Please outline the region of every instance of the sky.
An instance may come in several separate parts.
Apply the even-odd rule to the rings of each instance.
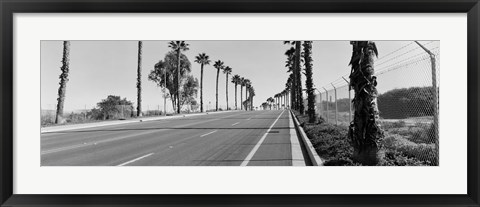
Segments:
[[[98,102],[110,95],[115,95],[124,97],[136,104],[137,89],[136,88],[138,41],[71,41],[70,54],[70,72],[66,90],[65,111],[88,109],[95,107]],[[215,96],[216,70],[213,66],[213,61],[220,60],[232,68],[232,75],[238,74],[243,77],[250,79],[255,90],[254,105],[259,106],[269,97],[284,90],[288,74],[285,65],[286,57],[284,53],[291,45],[284,45],[282,41],[187,41],[190,49],[184,52],[192,64],[191,74],[200,80],[200,65],[194,62],[195,56],[202,52],[210,56],[212,64],[204,67],[204,109],[210,109],[215,108]],[[412,41],[376,41],[379,57],[375,64],[376,72],[389,71],[379,75],[378,84],[378,89],[380,93],[396,88],[427,85],[431,83],[430,66],[424,61],[406,66],[398,70],[394,70],[404,63],[425,56],[425,52]],[[313,61],[313,76],[315,87],[320,90],[324,87],[328,90],[333,89],[332,82],[336,88],[347,84],[341,77],[348,79],[350,68],[348,64],[350,60],[352,48],[348,41],[313,41],[312,57]],[[63,41],[41,41],[41,109],[55,110],[58,89],[63,47]],[[163,59],[165,55],[170,49],[167,41],[143,41],[142,72],[142,106],[143,110],[163,109],[163,101],[162,90],[153,82],[148,80],[148,75],[158,61]],[[225,108],[226,104],[225,85],[225,74],[220,73],[219,82],[219,106]],[[229,107],[234,107],[235,99],[235,91],[234,84],[230,82],[230,74],[228,87],[229,93]],[[439,50],[439,41],[421,41],[427,48]],[[171,101],[167,99],[167,112],[172,110]],[[238,92],[238,105],[240,102],[240,86]],[[306,79],[303,75],[302,79],[303,85]],[[195,99],[200,100],[199,96]]]

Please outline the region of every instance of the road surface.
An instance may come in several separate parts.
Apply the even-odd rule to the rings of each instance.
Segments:
[[[287,110],[268,110],[266,111],[240,111],[170,119],[123,124],[82,129],[51,132],[41,134],[41,166],[48,166],[275,166],[308,165],[308,159],[297,155],[305,155],[298,145],[290,144],[298,141],[290,115]]]

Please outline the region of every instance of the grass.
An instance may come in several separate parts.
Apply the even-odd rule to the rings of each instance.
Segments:
[[[433,125],[429,124],[418,124],[414,126],[408,126],[403,122],[391,122],[382,126],[385,131],[385,136],[380,145],[380,160],[378,165],[385,166],[421,166],[438,165],[436,161],[437,153],[434,142],[435,138]],[[362,165],[353,161],[351,157],[354,148],[349,144],[348,134],[348,128],[345,124],[337,126],[326,122],[320,117],[315,124],[308,124],[308,116],[295,113],[302,127],[309,138],[320,157],[325,160],[324,165],[329,166],[351,166]]]

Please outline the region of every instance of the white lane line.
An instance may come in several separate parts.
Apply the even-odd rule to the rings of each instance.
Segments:
[[[152,155],[155,153],[151,153],[146,155],[145,155],[132,160],[126,162],[119,165],[116,166],[124,166],[128,164],[132,163],[147,157]]]
[[[166,129],[160,129],[158,130],[148,131],[134,134],[123,136],[113,138],[102,140],[95,142],[90,142],[76,145],[70,146],[54,149],[48,150],[41,152],[41,155],[49,154],[52,153],[59,152],[67,150],[74,149],[78,148],[83,147],[105,143],[115,141],[132,138],[133,137],[140,136],[144,135],[158,132],[168,130]]]
[[[247,156],[243,162],[242,162],[240,166],[247,166],[250,161],[254,155],[265,139],[267,135],[279,119],[284,112],[283,110],[282,112],[273,123],[269,128],[267,131],[258,142]]]
[[[233,124],[231,125],[233,126],[239,124],[241,122],[237,122]]]
[[[215,130],[215,131],[210,132],[206,134],[201,135],[200,137],[203,137],[214,133],[218,131],[219,130]]]
[[[73,149],[99,144],[126,139],[143,135],[147,134],[154,133],[161,131],[174,130],[172,129],[157,129],[159,130],[147,131],[147,132],[130,135],[113,138],[98,141],[94,143],[93,142],[89,143],[78,144],[76,145],[70,146],[54,149],[52,149],[41,152],[41,155],[43,155]],[[234,115],[224,116],[226,117],[217,118],[210,120],[183,125],[177,127],[183,127],[206,123],[218,120],[229,117],[234,116],[240,114],[232,114]],[[239,113],[242,114],[244,113]]]

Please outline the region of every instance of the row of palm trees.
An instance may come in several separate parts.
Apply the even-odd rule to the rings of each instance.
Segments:
[[[70,41],[63,41],[63,53],[60,80],[58,92],[56,116],[55,123],[63,123],[63,111],[65,99],[66,89],[69,73],[69,65]],[[241,86],[241,104],[240,109],[246,108],[246,110],[250,109],[242,106],[253,105],[253,97],[255,94],[254,89],[250,80],[235,74],[230,81],[235,84],[235,109],[238,109],[237,100],[237,85]],[[181,108],[180,103],[180,61],[182,52],[189,50],[189,45],[184,41],[169,41],[168,46],[177,54],[177,65],[175,83],[177,86],[177,102],[177,113],[180,113]],[[142,92],[142,81],[141,77],[142,61],[142,56],[143,42],[138,40],[137,80],[137,116],[142,116],[142,111],[141,104],[142,100],[141,96]],[[217,69],[216,88],[216,111],[218,111],[218,83],[220,70],[226,75],[226,94],[227,110],[229,109],[228,102],[228,88],[229,76],[232,72],[232,68],[228,66],[225,66],[223,61],[219,60],[212,65]],[[204,112],[203,103],[203,75],[204,67],[212,62],[206,53],[201,53],[195,57],[195,62],[201,65],[200,92],[200,108],[201,112]],[[245,87],[245,101],[250,100],[245,104],[242,99],[243,97],[243,87]]]
[[[287,72],[290,74],[285,84],[285,88],[281,92],[274,95],[278,110],[282,105],[297,111],[301,114],[304,114],[303,88],[302,87],[302,70],[301,63],[303,63],[305,68],[304,72],[306,79],[305,85],[306,87],[308,106],[307,111],[309,118],[309,122],[315,122],[315,97],[313,85],[313,69],[312,48],[312,41],[288,41],[284,41],[284,44],[293,45],[284,53],[287,57],[286,64]],[[267,103],[271,101],[270,97],[267,101]],[[303,45],[303,52],[302,50]]]
[[[229,76],[232,72],[232,68],[225,65],[223,61],[219,60],[214,62],[213,67],[217,70],[216,81],[216,106],[215,110],[218,111],[219,110],[218,97],[218,88],[220,72],[221,70],[226,76],[226,101],[227,105],[226,110],[230,109],[229,108],[228,103],[228,86]],[[177,88],[180,89],[180,57],[182,52],[189,50],[189,45],[184,41],[170,41],[167,46],[177,53],[177,66],[176,73],[177,77],[176,80]],[[200,111],[204,113],[203,94],[203,87],[204,67],[208,65],[212,62],[209,56],[205,53],[199,53],[195,58],[196,63],[200,64],[201,68],[200,87]],[[246,87],[246,93],[252,90],[251,81],[242,77],[238,75],[234,75],[231,82],[235,84],[235,109],[238,109],[237,104],[237,85],[241,85],[241,92],[243,91],[243,87]],[[177,113],[180,113],[181,106],[180,105],[180,90],[177,90]],[[141,41],[139,41],[139,62],[139,66],[138,73],[140,73],[141,61]],[[138,89],[138,105],[141,106],[141,89]],[[138,74],[137,85],[141,87],[141,76],[142,75]],[[139,106],[137,112],[140,116],[141,113],[141,108]],[[247,93],[246,98],[247,100]]]
[[[213,67],[217,70],[216,81],[216,112],[219,109],[218,104],[218,88],[220,72],[221,70],[225,74],[226,78],[226,86],[225,84],[226,90],[226,109],[229,110],[228,91],[229,75],[233,74],[232,73],[232,67],[226,66],[224,62],[220,60],[214,62]],[[247,88],[246,89],[246,94],[245,98],[247,99],[247,91],[249,91],[252,96],[251,89],[253,89],[251,81],[237,74],[232,76],[231,81],[235,86],[235,109],[238,110],[237,97],[237,86],[240,85],[241,87],[241,93],[240,97],[241,99],[241,103],[243,102],[242,97],[243,99],[243,87]],[[203,105],[203,72],[204,66],[209,65],[211,62],[208,55],[203,52],[195,57],[196,58],[195,62],[199,63],[201,65],[200,98],[200,107],[201,112],[204,112]],[[240,109],[243,110],[242,103]]]
[[[285,89],[281,92],[276,94],[272,97],[269,97],[266,101],[266,105],[267,103],[270,107],[270,111],[272,109],[272,105],[277,109],[285,108],[289,108],[289,101],[288,103],[289,95],[289,91],[286,89]]]
[[[355,96],[353,100],[354,110],[354,118],[349,127],[348,137],[353,148],[353,152],[352,159],[365,165],[375,165],[378,163],[379,141],[384,136],[383,131],[377,121],[379,112],[377,106],[376,98],[378,94],[376,87],[377,83],[377,79],[374,75],[374,57],[378,56],[378,51],[374,42],[370,41],[351,41],[352,49],[352,56],[349,65],[351,65],[351,70],[349,86],[355,92]],[[315,98],[312,75],[313,76],[312,41],[303,41],[302,45],[300,41],[285,41],[284,44],[290,44],[295,46],[286,51],[285,55],[287,56],[286,66],[290,74],[285,85],[285,90],[274,95],[275,100],[271,96],[263,105],[270,103],[270,109],[272,103],[276,100],[277,108],[280,108],[280,103],[288,103],[284,101],[290,97],[290,102],[292,109],[299,111],[302,115],[304,113],[302,93],[301,72],[300,62],[304,62],[304,74],[306,78],[305,86],[306,86],[308,113],[310,123],[315,122]],[[303,52],[300,51],[303,45]]]

